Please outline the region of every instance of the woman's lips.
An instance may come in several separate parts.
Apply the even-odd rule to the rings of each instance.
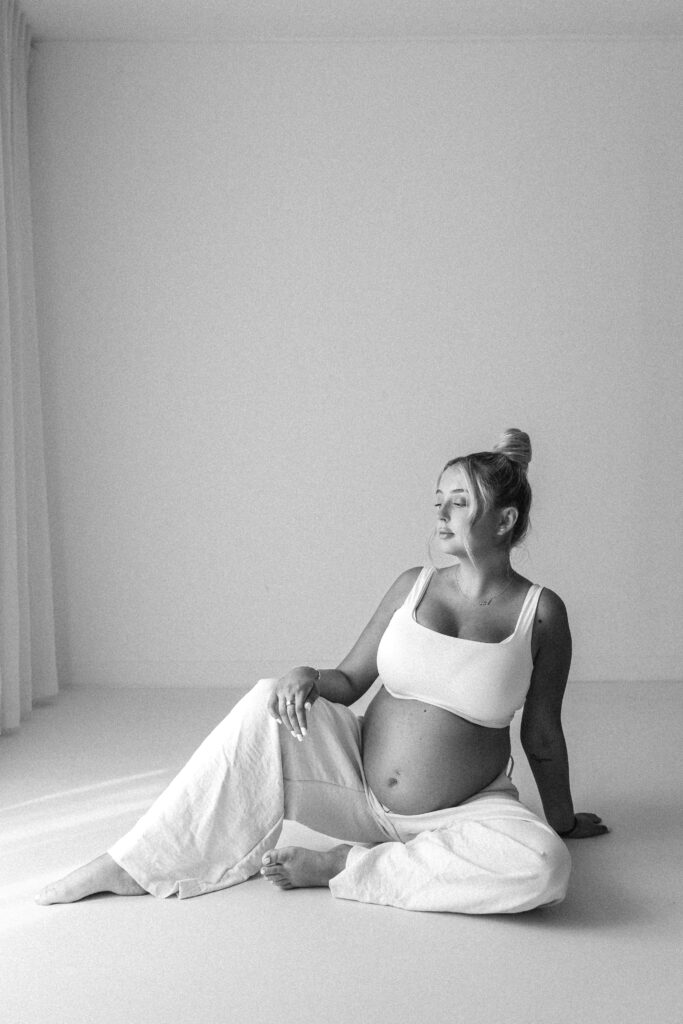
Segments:
[[[440,530],[436,532],[438,533],[438,535],[442,537],[449,537],[454,535],[451,531]]]

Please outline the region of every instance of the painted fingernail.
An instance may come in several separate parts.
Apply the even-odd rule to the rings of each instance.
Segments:
[[[307,729],[304,727],[302,727],[302,734],[305,736],[307,733]]]
[[[302,742],[303,740],[303,736],[301,735],[297,735],[296,738],[299,742]]]
[[[282,720],[280,718],[276,718],[275,720],[277,724],[281,725],[282,724]]]
[[[312,706],[313,705],[309,702],[306,702],[304,706],[306,710],[310,710]]]

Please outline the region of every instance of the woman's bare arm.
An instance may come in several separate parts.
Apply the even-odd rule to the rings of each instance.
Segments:
[[[567,749],[561,722],[561,707],[571,664],[572,642],[565,605],[556,593],[544,588],[539,599],[535,627],[538,646],[531,682],[524,709],[521,730],[522,745],[534,775],[548,823],[558,832],[578,838],[601,834],[608,830],[596,815],[585,811],[575,815],[570,787]]]
[[[307,712],[317,697],[321,696],[335,703],[351,705],[367,691],[377,677],[377,652],[381,638],[392,616],[405,599],[421,570],[417,567],[405,571],[397,578],[388,590],[352,648],[335,669],[316,669],[309,666],[298,666],[279,679],[270,696],[268,708],[272,716],[289,727],[295,736],[303,738],[308,728]]]
[[[342,701],[347,704],[353,703],[361,697],[377,679],[377,653],[380,641],[394,613],[402,605],[421,571],[421,567],[414,567],[402,573],[392,584],[352,648],[334,671],[342,673],[348,681],[350,689],[350,699]],[[321,691],[323,697],[328,695]]]

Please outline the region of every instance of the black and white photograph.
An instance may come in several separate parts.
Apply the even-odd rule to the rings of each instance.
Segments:
[[[681,1024],[683,745],[683,6],[676,0],[0,0],[0,1015],[5,1024],[514,1024]]]

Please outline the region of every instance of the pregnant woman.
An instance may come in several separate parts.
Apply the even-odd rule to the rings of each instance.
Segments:
[[[436,540],[442,552],[458,559],[453,567],[408,569],[394,581],[355,644],[337,668],[296,667],[279,679],[261,679],[205,740],[144,816],[103,855],[43,890],[36,898],[40,904],[71,902],[97,892],[184,898],[226,888],[259,873],[280,889],[326,885],[335,897],[409,909],[477,914],[519,912],[560,902],[566,893],[572,863],[563,839],[596,836],[608,831],[596,814],[574,812],[560,710],[571,661],[571,637],[564,603],[554,592],[522,577],[510,567],[510,552],[526,533],[532,496],[526,473],[532,450],[527,433],[511,428],[493,450],[454,458],[443,468],[436,485]],[[521,740],[540,793],[546,821],[524,806],[512,781],[509,726],[516,710],[524,706]],[[297,821],[342,841],[327,852],[276,845],[285,819]],[[362,719],[349,709],[379,677],[382,684]]]

